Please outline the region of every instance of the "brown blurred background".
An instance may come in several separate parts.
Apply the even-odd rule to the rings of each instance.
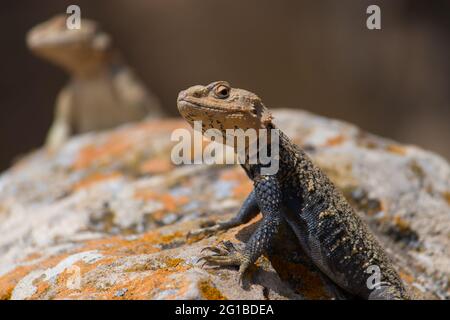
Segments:
[[[34,25],[58,13],[64,13],[68,4],[78,4],[81,8],[82,17],[98,20],[111,35],[127,60],[172,115],[177,115],[175,100],[179,90],[194,84],[204,84],[216,80],[229,80],[233,86],[249,89],[259,94],[270,108],[281,107],[303,108],[319,114],[350,121],[369,131],[430,149],[450,159],[450,78],[449,43],[450,1],[404,0],[389,1],[337,0],[280,1],[270,0],[230,1],[222,0],[119,0],[73,1],[51,0],[41,1],[21,0],[17,1],[2,1],[0,16],[1,61],[0,94],[0,169],[5,169],[15,157],[41,145],[52,118],[55,97],[68,78],[61,70],[33,56],[25,47],[25,33]],[[366,9],[371,3],[381,6],[382,31],[371,31],[366,28]]]

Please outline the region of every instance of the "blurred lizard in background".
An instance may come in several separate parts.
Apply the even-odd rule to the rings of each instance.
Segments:
[[[147,91],[141,82],[127,65],[122,60],[119,53],[112,44],[111,37],[99,28],[98,24],[92,20],[82,19],[80,29],[67,29],[66,24],[66,16],[59,15],[32,28],[27,35],[27,45],[32,52],[64,69],[70,76],[69,82],[59,93],[56,101],[55,116],[53,123],[47,135],[46,145],[51,151],[59,148],[71,135],[75,134],[112,128],[123,123],[140,120],[147,116],[154,118],[161,118],[164,113],[157,98]]]

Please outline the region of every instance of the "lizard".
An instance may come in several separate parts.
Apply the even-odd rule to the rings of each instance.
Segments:
[[[197,233],[211,234],[247,223],[261,211],[262,217],[260,224],[242,249],[229,242],[203,248],[211,253],[201,258],[206,264],[216,266],[239,266],[240,282],[259,257],[270,249],[275,237],[284,237],[279,234],[283,224],[287,224],[295,236],[304,252],[316,267],[335,285],[351,295],[364,299],[410,299],[410,296],[387,254],[376,238],[347,201],[343,194],[301,148],[294,144],[273,122],[273,116],[257,95],[244,89],[233,88],[227,81],[217,81],[205,86],[197,85],[180,92],[177,99],[177,107],[183,118],[193,126],[194,121],[202,121],[202,133],[209,129],[216,129],[225,137],[230,129],[278,130],[278,148],[279,170],[274,174],[263,174],[261,169],[265,166],[261,162],[251,163],[247,156],[241,165],[253,183],[253,190],[247,197],[237,215],[227,221],[217,221],[214,225],[197,230]],[[370,270],[378,271],[379,281],[371,282],[374,273]],[[273,148],[268,140],[268,149]]]
[[[36,55],[58,66],[70,75],[70,79],[58,94],[55,105],[54,120],[47,134],[45,145],[51,150],[58,149],[71,135],[93,131],[108,129],[127,122],[140,120],[147,116],[151,118],[160,118],[165,115],[157,98],[145,88],[141,81],[124,61],[119,52],[112,43],[111,36],[101,29],[97,22],[82,18],[79,29],[68,29],[66,25],[66,15],[57,15],[52,18],[35,26],[27,33],[26,42],[29,49]]]

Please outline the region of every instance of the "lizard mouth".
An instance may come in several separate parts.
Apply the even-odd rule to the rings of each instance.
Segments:
[[[178,109],[181,111],[194,110],[198,108],[199,107],[195,104],[189,101],[187,101],[183,99],[179,99],[177,102]]]
[[[240,108],[231,104],[226,107],[220,105],[211,101],[205,103],[196,99],[191,97],[184,96],[179,97],[177,102],[179,110],[184,109],[189,109],[191,110],[196,109],[200,111],[210,111],[224,113],[234,113],[245,112],[242,110]]]

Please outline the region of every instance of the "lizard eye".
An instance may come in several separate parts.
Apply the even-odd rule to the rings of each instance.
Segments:
[[[217,98],[224,99],[228,98],[230,93],[230,88],[227,86],[223,85],[219,85],[215,88],[214,93]]]

